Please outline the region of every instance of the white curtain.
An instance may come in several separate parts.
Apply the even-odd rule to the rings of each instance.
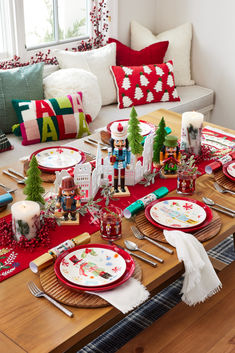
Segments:
[[[93,46],[96,47],[101,46],[105,44],[109,37],[117,38],[118,30],[118,0],[90,0],[90,7],[93,17],[90,26],[90,37],[93,38]]]
[[[12,2],[8,0],[0,0],[0,60],[8,58],[12,56],[15,48],[13,48],[14,38],[13,19]]]

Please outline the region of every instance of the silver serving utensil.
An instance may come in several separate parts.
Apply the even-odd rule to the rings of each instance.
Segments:
[[[215,189],[221,193],[223,194],[224,193],[229,193],[233,195],[235,195],[235,192],[232,191],[228,189],[224,188],[222,188],[216,181],[214,184]]]
[[[3,170],[3,173],[13,178],[17,181],[18,184],[25,184],[25,182],[26,178],[20,180],[20,179],[13,174],[12,174],[9,172],[5,170]]]
[[[129,249],[124,248],[121,246],[114,243],[113,243],[109,245],[115,246],[125,251],[129,254],[136,257],[137,258],[149,264],[154,267],[157,267],[157,263],[154,262],[139,255],[128,250]]]
[[[91,145],[95,147],[98,147],[98,144],[91,141],[85,140],[83,142]],[[101,150],[106,150],[109,148],[106,146],[101,146]]]
[[[100,145],[106,147],[111,147],[109,145],[99,141],[97,141],[89,137],[87,140],[96,144],[100,143]]]
[[[0,183],[0,186],[5,189],[6,192],[11,193],[16,191],[18,189],[11,189],[7,187],[3,184]]]
[[[18,173],[20,172],[13,170],[15,169],[9,168],[8,167],[8,172],[12,173],[20,177],[21,178],[25,179],[25,177],[22,173]]]
[[[132,225],[131,229],[135,237],[141,240],[143,239],[147,240],[153,244],[157,246],[163,250],[169,253],[169,254],[173,254],[175,252],[171,249],[170,249],[167,247],[157,242],[146,236],[142,233],[141,233],[137,227],[133,226]]]
[[[135,251],[139,251],[153,258],[161,263],[165,262],[164,261],[164,260],[146,251],[139,248],[137,244],[131,241],[127,240],[124,241],[124,242],[128,250]]]
[[[73,313],[69,310],[64,307],[59,303],[53,299],[45,293],[38,288],[35,284],[34,282],[30,281],[28,283],[28,287],[30,291],[32,294],[33,295],[38,298],[43,297],[44,297],[53,304],[67,315],[70,317],[74,316],[73,315]]]
[[[214,201],[206,197],[204,197],[202,198],[204,203],[210,206],[217,206],[228,211],[232,213],[235,213],[235,210],[233,210],[220,204],[215,203]]]

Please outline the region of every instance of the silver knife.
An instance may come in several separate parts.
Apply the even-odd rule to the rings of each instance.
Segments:
[[[232,217],[234,218],[235,216],[235,214],[230,212],[226,211],[214,206],[210,206],[210,208],[211,208],[222,213]]]

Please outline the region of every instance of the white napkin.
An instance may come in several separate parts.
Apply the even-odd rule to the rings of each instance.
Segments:
[[[218,292],[223,287],[215,271],[203,246],[192,234],[174,230],[170,231],[164,230],[164,235],[166,239],[172,246],[176,247],[177,254],[179,261],[183,261],[185,269],[183,286],[181,291],[182,295],[182,301],[191,306],[204,301],[211,296]]]
[[[146,288],[137,280],[131,277],[128,281],[119,286],[114,289],[108,291],[96,292],[90,291],[86,293],[97,295],[109,302],[112,305],[118,309],[124,314],[132,310],[138,306],[146,300],[147,300],[150,294]]]

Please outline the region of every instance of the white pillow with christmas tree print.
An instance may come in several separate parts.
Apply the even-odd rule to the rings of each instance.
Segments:
[[[174,66],[175,82],[176,86],[182,86],[193,85],[194,82],[191,78],[191,70],[190,65],[191,51],[192,29],[191,23],[187,23],[177,27],[161,33],[155,35],[147,28],[143,26],[135,21],[131,21],[131,48],[135,50],[140,50],[148,46],[158,42],[165,41],[169,41],[169,45],[165,55],[164,61],[173,60]]]
[[[112,66],[111,69],[117,89],[118,101],[119,107],[120,109],[138,105],[141,105],[155,102],[180,101],[175,85],[172,60],[168,62],[163,64],[150,65],[134,66],[130,67],[124,66]]]

